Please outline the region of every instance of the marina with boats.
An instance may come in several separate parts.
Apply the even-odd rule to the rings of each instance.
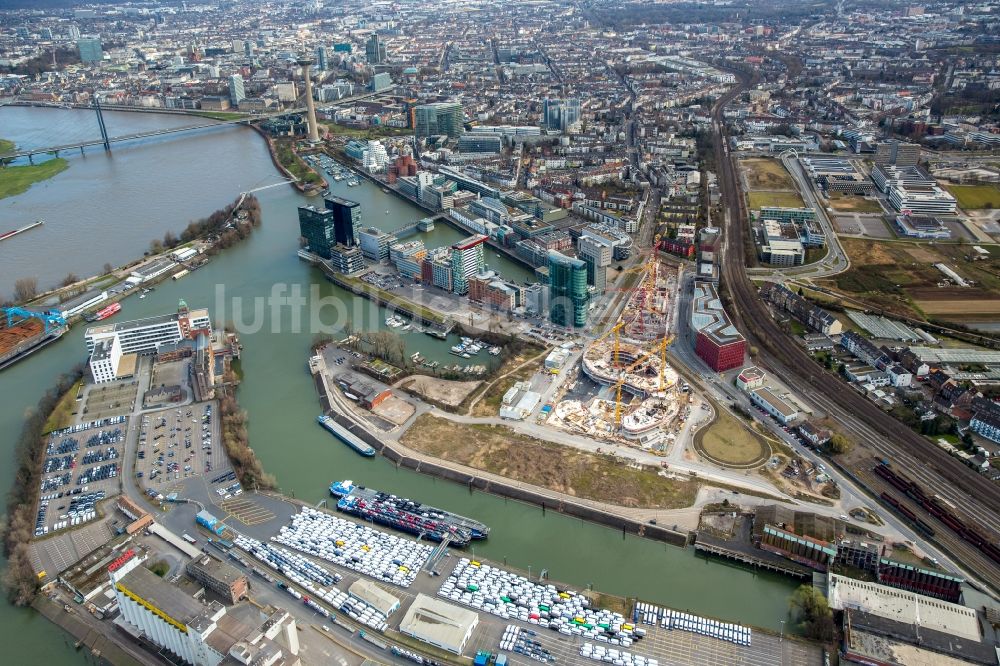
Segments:
[[[447,539],[451,545],[463,546],[474,540],[486,539],[489,534],[490,528],[480,521],[405,498],[357,485],[349,479],[330,484],[330,494],[338,498],[337,510],[439,542]]]

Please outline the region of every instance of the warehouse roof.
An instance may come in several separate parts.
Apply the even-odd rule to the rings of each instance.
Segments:
[[[409,608],[400,625],[400,632],[458,654],[462,651],[465,644],[479,620],[477,613],[443,602],[420,592]]]
[[[201,614],[204,608],[197,600],[177,587],[172,585],[142,566],[137,566],[119,581],[120,585],[152,606],[158,609],[174,620],[183,624],[191,623]]]
[[[946,633],[976,641],[980,640],[979,626],[975,610],[964,606],[926,597],[910,592],[875,583],[861,581],[829,573],[828,594],[831,609],[839,610],[847,608],[864,612],[879,617]]]
[[[399,599],[372,582],[364,579],[358,579],[348,589],[349,594],[366,602],[384,615],[388,616],[399,607],[400,601]]]

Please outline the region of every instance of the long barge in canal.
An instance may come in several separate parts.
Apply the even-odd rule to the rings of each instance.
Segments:
[[[344,427],[328,416],[324,415],[317,416],[317,422],[337,438],[360,454],[366,457],[370,457],[374,456],[376,452],[374,448],[364,442]]]
[[[354,484],[349,480],[332,483],[329,492],[338,499],[337,510],[439,542],[446,538],[455,546],[463,546],[473,540],[486,539],[491,529],[482,522],[418,502]]]

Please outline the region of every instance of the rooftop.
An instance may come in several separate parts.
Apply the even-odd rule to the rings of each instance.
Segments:
[[[922,629],[929,629],[976,641],[980,641],[980,631],[975,609],[927,597],[875,583],[865,582],[829,573],[828,584],[828,596],[831,608],[836,610],[849,609],[861,611],[881,618],[918,626]]]
[[[743,341],[743,337],[732,323],[724,310],[714,285],[707,282],[695,282],[691,316],[691,325],[697,331],[704,334],[721,346],[727,344]]]
[[[206,607],[180,589],[168,583],[147,569],[143,566],[137,566],[120,580],[119,584],[127,590],[174,620],[185,625],[194,621],[202,614]]]

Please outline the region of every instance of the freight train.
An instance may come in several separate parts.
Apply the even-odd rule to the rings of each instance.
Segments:
[[[885,462],[880,462],[873,470],[877,475],[918,504],[929,513],[956,533],[964,540],[974,546],[995,562],[1000,564],[1000,548],[994,543],[976,530],[966,525],[937,497],[928,497],[919,485],[897,472],[892,471]],[[888,493],[882,493],[881,497],[898,512],[909,520],[916,528],[927,536],[933,536],[934,532],[927,524],[917,518],[915,514]]]

